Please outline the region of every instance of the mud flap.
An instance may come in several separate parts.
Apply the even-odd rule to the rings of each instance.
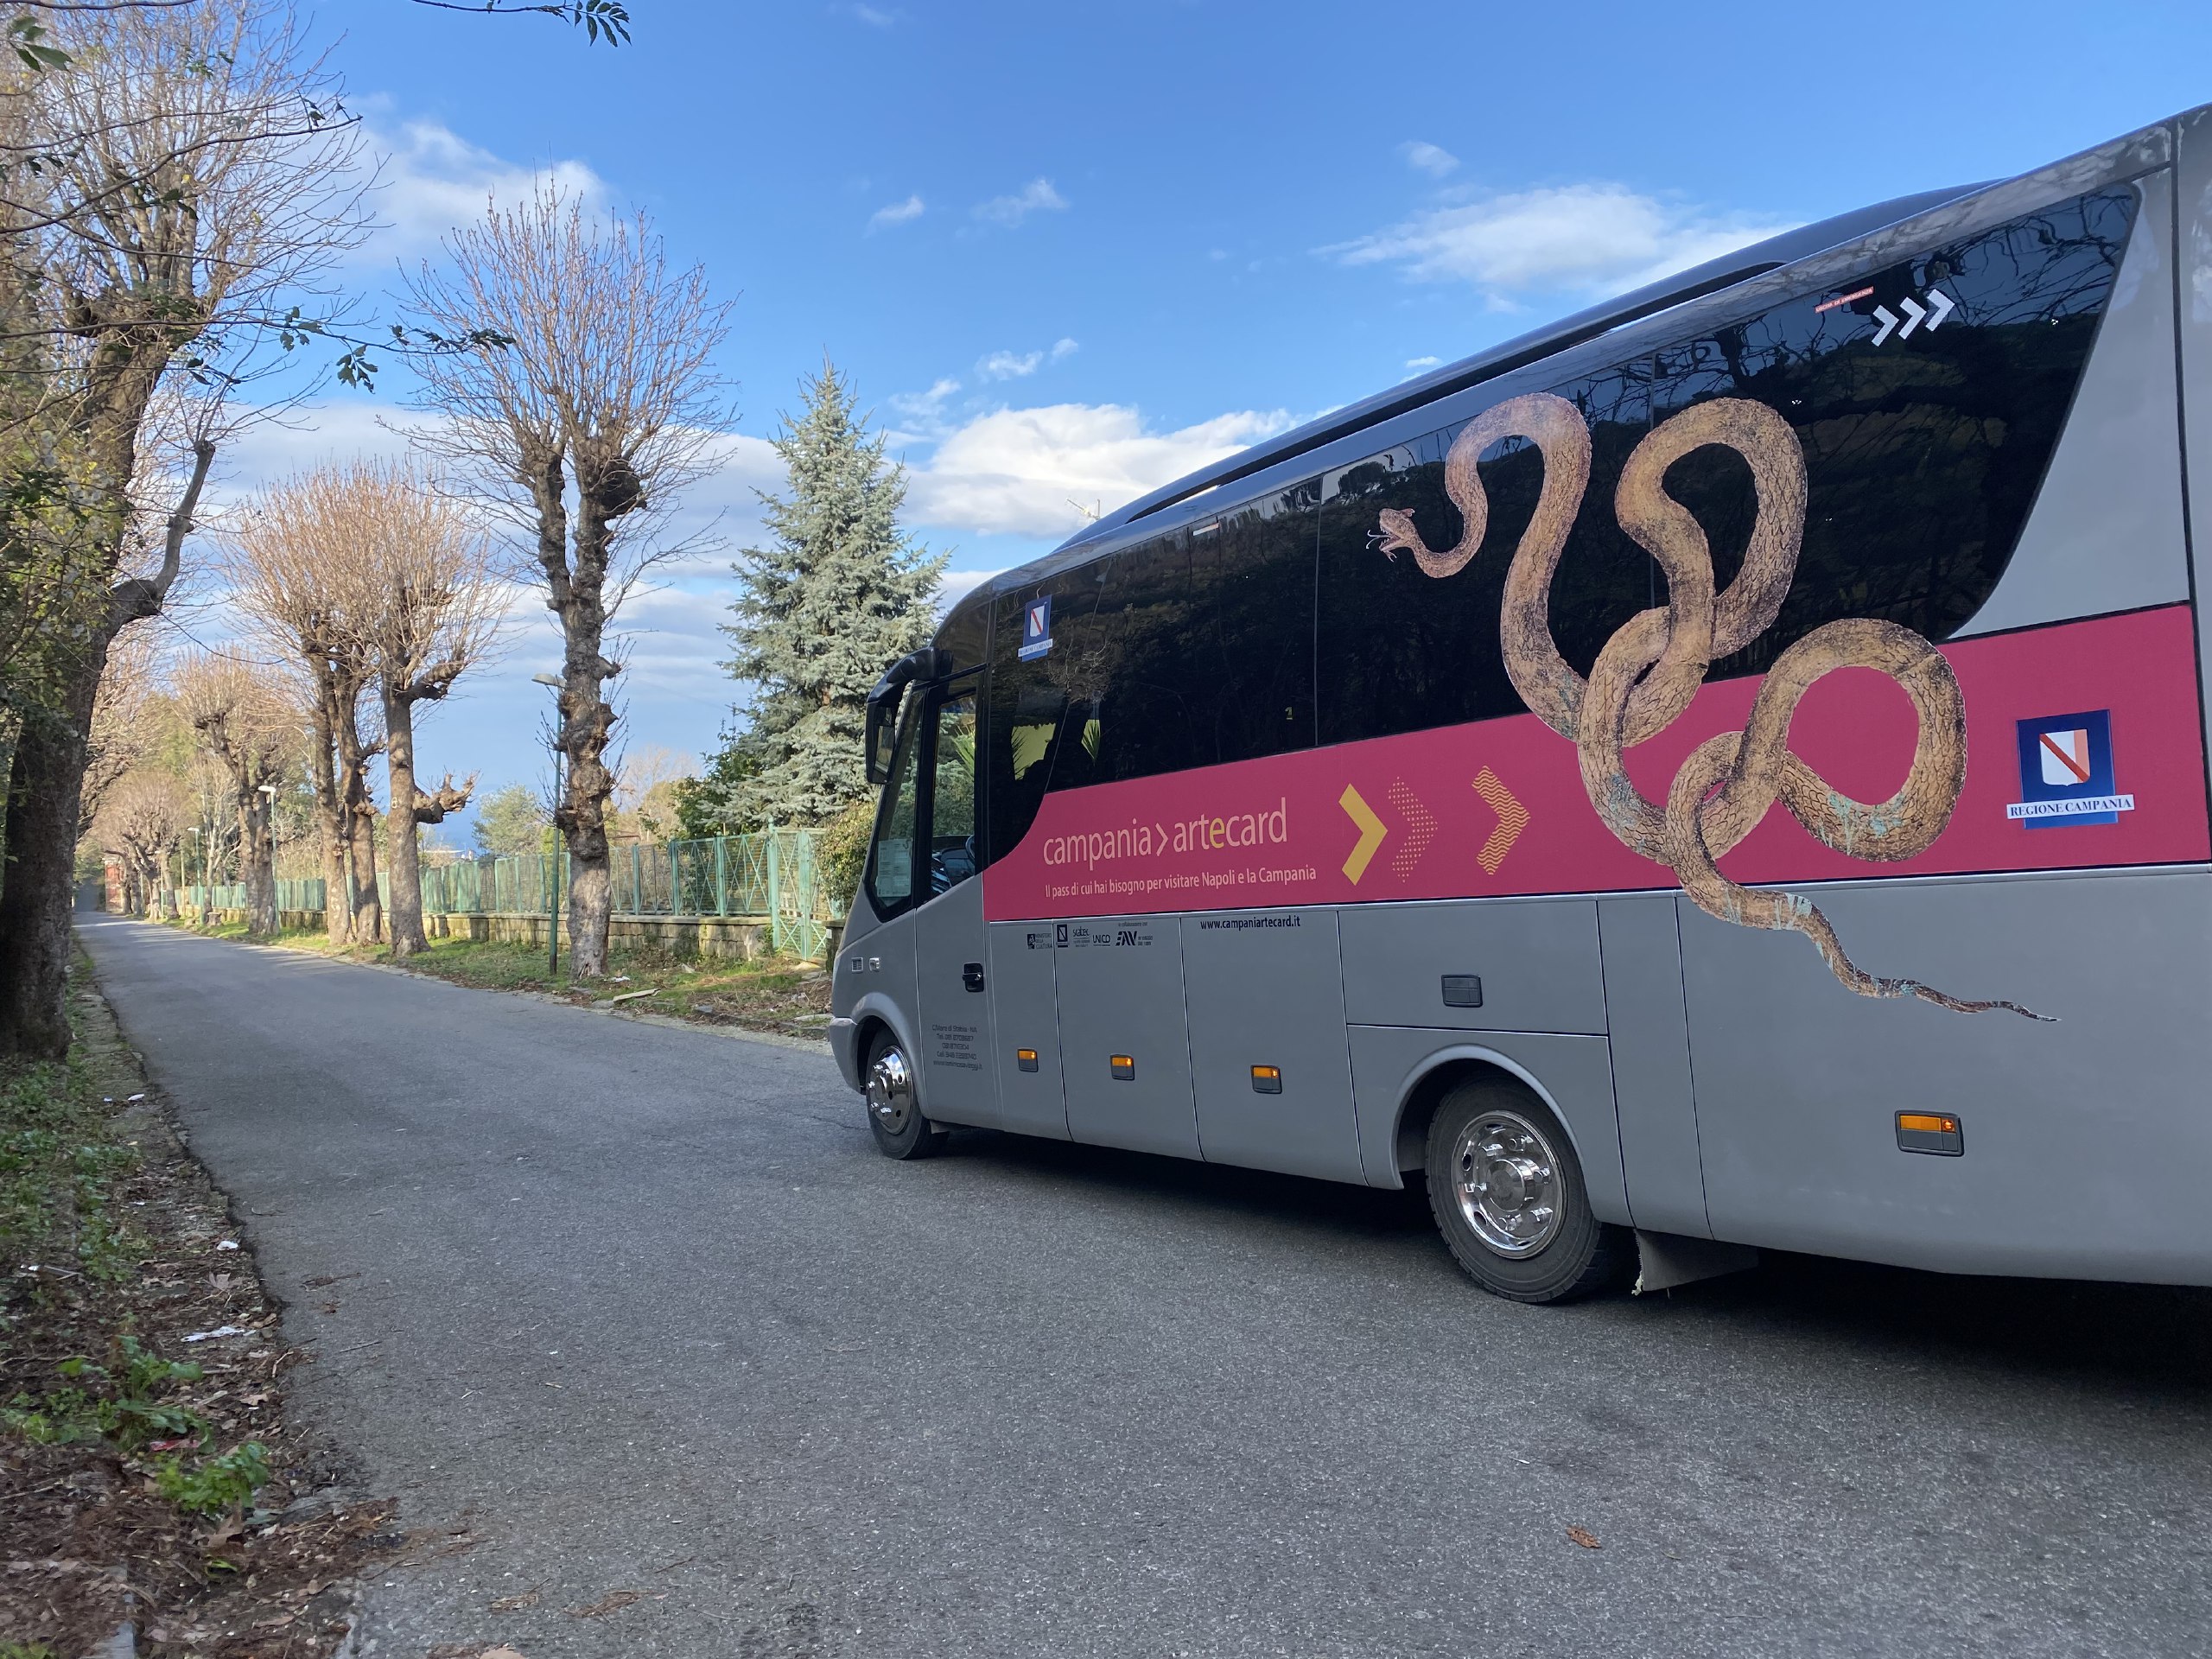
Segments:
[[[1637,1230],[1636,1236],[1640,1267],[1631,1294],[1640,1295],[1750,1268],[1759,1263],[1760,1253],[1756,1248],[1704,1238]]]

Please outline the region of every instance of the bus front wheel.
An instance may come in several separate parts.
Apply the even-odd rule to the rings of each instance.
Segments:
[[[1430,1204],[1440,1230],[1459,1266],[1486,1289],[1501,1297],[1525,1303],[1559,1303],[1600,1292],[1621,1281],[1634,1260],[1629,1230],[1599,1222],[1592,1213],[1573,1147],[1554,1115],[1529,1090],[1489,1077],[1461,1084],[1440,1103],[1428,1128],[1425,1171]]]
[[[870,1046],[863,1090],[869,1125],[878,1147],[886,1156],[902,1160],[927,1156],[941,1149],[948,1137],[945,1131],[931,1122],[920,1110],[912,1065],[895,1036],[887,1032],[878,1033]]]

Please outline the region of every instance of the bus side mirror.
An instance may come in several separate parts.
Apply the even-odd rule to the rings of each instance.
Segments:
[[[872,786],[880,786],[889,776],[897,729],[897,715],[906,687],[910,682],[942,678],[952,671],[950,652],[927,645],[908,654],[890,666],[868,696],[864,734],[864,762],[867,782]]]
[[[889,775],[896,731],[896,716],[904,687],[879,687],[871,692],[867,702],[864,754],[867,783],[872,787],[880,787]]]

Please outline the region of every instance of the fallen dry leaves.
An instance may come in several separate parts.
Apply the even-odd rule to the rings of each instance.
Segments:
[[[567,1616],[581,1619],[602,1618],[645,1599],[642,1592],[626,1590],[619,1590],[611,1592],[598,1601],[579,1607],[562,1610]]]
[[[1584,1549],[1597,1550],[1603,1548],[1596,1536],[1584,1528],[1578,1526],[1569,1526],[1567,1529],[1567,1535],[1569,1541]]]

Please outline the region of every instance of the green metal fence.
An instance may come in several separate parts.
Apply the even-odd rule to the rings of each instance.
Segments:
[[[780,830],[710,839],[617,845],[612,855],[612,910],[617,916],[760,918],[769,924],[772,948],[779,953],[819,959],[828,951],[838,899],[821,876],[813,830]],[[553,906],[556,855],[527,854],[463,860],[422,872],[424,912],[448,913],[545,913]],[[558,855],[561,907],[567,908],[569,859]]]
[[[616,916],[755,918],[766,923],[775,952],[819,960],[826,957],[842,898],[822,876],[814,830],[780,830],[711,839],[618,845],[612,853],[613,912]],[[560,909],[568,910],[569,860],[565,853],[476,857],[421,869],[424,913],[543,915],[554,907],[556,855]],[[318,877],[276,882],[279,911],[322,910],[327,883]],[[244,883],[182,888],[187,908],[244,909],[247,901]],[[380,899],[389,906],[389,872],[378,872]]]
[[[245,909],[248,905],[246,884],[231,883],[206,887],[196,884],[179,889],[181,903],[188,909],[197,909],[205,905],[216,909]],[[321,878],[276,880],[276,904],[279,911],[320,911],[325,906],[326,881]]]

